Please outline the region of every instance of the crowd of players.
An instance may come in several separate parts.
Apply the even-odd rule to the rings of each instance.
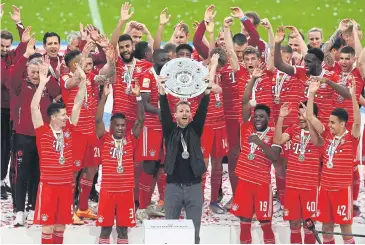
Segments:
[[[117,244],[128,243],[127,228],[136,226],[136,218],[143,221],[150,215],[164,216],[164,192],[166,183],[189,184],[201,184],[204,191],[206,174],[192,178],[186,178],[192,169],[179,165],[174,173],[166,176],[164,169],[165,146],[160,118],[159,89],[167,79],[159,76],[162,66],[171,59],[186,57],[200,61],[214,71],[208,79],[213,86],[201,140],[201,148],[206,166],[211,162],[211,191],[210,208],[214,213],[223,214],[229,211],[240,218],[240,243],[251,243],[251,225],[254,215],[261,224],[265,243],[276,243],[272,227],[273,199],[270,173],[272,164],[275,169],[278,194],[283,210],[284,220],[290,220],[290,243],[302,243],[301,226],[304,230],[304,243],[315,243],[315,237],[301,221],[311,218],[323,222],[323,231],[332,232],[335,224],[340,224],[343,233],[350,233],[353,218],[359,210],[356,202],[359,192],[358,145],[361,134],[359,105],[365,105],[363,94],[365,71],[365,52],[361,46],[362,30],[354,20],[344,19],[330,38],[324,43],[322,29],[314,28],[308,31],[307,40],[295,26],[279,26],[275,34],[268,19],[261,20],[255,12],[244,12],[238,7],[231,8],[232,14],[223,20],[224,26],[214,37],[215,10],[213,5],[207,7],[203,21],[194,23],[193,49],[188,43],[190,36],[188,25],[181,22],[176,25],[172,37],[161,50],[164,28],[171,18],[166,9],[162,10],[156,37],[152,36],[145,24],[132,21],[131,4],[125,3],[121,8],[120,18],[110,40],[92,25],[80,26],[80,32],[71,32],[67,38],[68,46],[64,56],[59,56],[60,36],[53,32],[46,32],[43,39],[44,54],[35,49],[35,41],[30,29],[21,22],[20,10],[14,5],[10,16],[16,25],[21,41],[16,49],[10,50],[14,35],[1,29],[1,128],[2,138],[1,181],[1,198],[7,198],[5,180],[10,156],[10,177],[16,226],[23,226],[26,218],[42,225],[42,243],[62,243],[66,224],[83,224],[83,219],[95,219],[97,225],[102,227],[99,243],[109,243],[112,226],[116,220],[118,236]],[[202,96],[182,101],[168,93],[169,106],[178,126],[192,121]],[[222,159],[228,157],[229,176],[234,196],[224,207],[219,203],[219,191],[222,180]],[[100,163],[101,187],[97,215],[88,206],[88,200]],[[109,133],[105,130],[103,120],[104,108],[108,95],[113,92],[113,108]],[[233,34],[230,29],[235,19],[241,21],[242,33]],[[151,206],[151,197],[157,183],[160,202]],[[262,25],[268,32],[268,42],[262,41],[257,30]],[[323,235],[324,243],[334,243],[333,235]],[[343,236],[344,243],[354,243],[353,236]],[[76,209],[74,203],[76,183],[79,191]],[[288,32],[288,46],[282,44]],[[147,43],[140,40],[146,35]],[[28,207],[24,207],[28,195]]]

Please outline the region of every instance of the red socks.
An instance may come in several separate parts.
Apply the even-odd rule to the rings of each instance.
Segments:
[[[217,202],[219,193],[219,189],[221,184],[222,174],[222,168],[216,169],[215,170],[212,166],[211,179],[211,197],[210,201],[213,202]],[[219,164],[221,164],[220,162]]]
[[[279,200],[282,206],[283,204],[284,206],[284,201],[285,185],[285,177],[280,176],[276,174],[275,173],[276,181],[277,191]]]
[[[42,232],[41,241],[42,244],[53,244],[52,234],[47,234]]]
[[[99,244],[110,244],[110,238],[104,238],[106,239],[102,238],[99,237],[98,245]]]
[[[251,230],[251,222],[242,222],[241,220],[240,225],[240,243],[243,244],[250,244],[252,243]]]
[[[123,239],[119,238],[117,238],[117,244],[128,244],[128,238]]]
[[[82,211],[86,211],[88,208],[88,201],[91,189],[92,189],[93,182],[84,178],[81,178],[80,181],[80,189],[79,206],[78,208]]]
[[[301,227],[299,228],[290,228],[291,232],[290,239],[290,243],[293,244],[302,244]]]
[[[265,223],[261,224],[261,228],[263,232],[264,243],[267,244],[275,244],[275,237],[272,229],[272,225],[271,222],[267,222],[269,223]]]
[[[311,231],[305,227],[303,227],[304,229],[304,243],[307,244],[314,244],[316,243],[316,239],[312,231]]]
[[[323,235],[323,244],[335,244],[335,240],[333,236],[334,235]]]
[[[53,236],[53,244],[63,244],[64,232],[65,231],[55,231],[54,229],[53,233],[52,238]]]
[[[166,184],[166,175],[163,168],[159,168],[158,174],[157,177],[157,185],[160,197],[159,198],[160,200],[164,200],[164,196]]]
[[[148,174],[143,171],[140,176],[139,185],[139,208],[141,209],[145,209],[150,204],[151,200],[152,192],[151,188],[153,184],[153,176]]]

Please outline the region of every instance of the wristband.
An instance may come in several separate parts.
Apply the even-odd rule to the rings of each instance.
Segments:
[[[246,21],[248,18],[248,17],[244,15],[241,19],[242,22]]]
[[[142,101],[142,97],[141,96],[137,96],[139,97],[136,97],[137,102],[138,101]]]

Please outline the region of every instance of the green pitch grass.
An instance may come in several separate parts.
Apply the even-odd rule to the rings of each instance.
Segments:
[[[337,27],[340,20],[346,18],[355,19],[364,30],[365,24],[365,0],[212,0],[208,1],[202,0],[130,0],[134,13],[133,20],[145,23],[154,36],[159,22],[159,14],[163,8],[168,7],[168,12],[172,14],[171,23],[166,27],[163,39],[168,40],[172,33],[173,26],[181,20],[190,26],[194,20],[201,21],[204,15],[204,11],[209,4],[215,4],[218,13],[216,17],[216,31],[222,26],[223,19],[229,15],[231,6],[239,6],[244,11],[256,11],[263,18],[268,18],[275,29],[280,25],[294,25],[305,34],[311,27],[321,27],[324,31],[324,37],[328,38]],[[80,21],[84,24],[92,24],[88,0],[6,0],[5,13],[1,22],[1,29],[7,29],[14,33],[15,28],[8,14],[13,4],[21,7],[22,20],[25,25],[31,25],[39,42],[46,31],[56,31],[64,41],[71,30],[78,30]],[[119,17],[120,9],[123,0],[97,0],[99,10],[105,33],[110,35],[114,28]],[[266,30],[260,26],[259,32],[266,41],[267,37]],[[234,24],[233,31],[238,32],[240,27],[238,19]]]

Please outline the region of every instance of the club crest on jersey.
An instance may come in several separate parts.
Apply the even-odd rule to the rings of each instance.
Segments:
[[[141,73],[142,72],[142,68],[138,66],[135,68],[137,73]]]
[[[154,150],[150,150],[149,152],[151,157],[154,157],[156,155],[156,151]]]
[[[46,221],[48,220],[48,215],[44,214],[41,215],[41,220],[45,222]]]
[[[235,211],[237,211],[239,207],[239,205],[235,203],[232,205],[232,210]]]
[[[76,167],[80,167],[81,165],[81,161],[77,160],[76,162],[75,160],[75,165]]]
[[[91,83],[89,79],[86,80],[86,85],[91,85]]]
[[[97,219],[98,222],[101,223],[103,222],[104,218],[103,216],[99,216]]]
[[[319,215],[320,217],[320,210],[318,209],[316,213],[317,218]]]
[[[288,216],[289,214],[289,210],[288,209],[284,209],[283,214],[285,215],[283,216]]]
[[[66,138],[69,138],[70,136],[70,132],[68,131],[67,130],[64,134],[65,139]]]
[[[269,143],[269,137],[267,136],[264,137],[264,142],[267,143]]]

